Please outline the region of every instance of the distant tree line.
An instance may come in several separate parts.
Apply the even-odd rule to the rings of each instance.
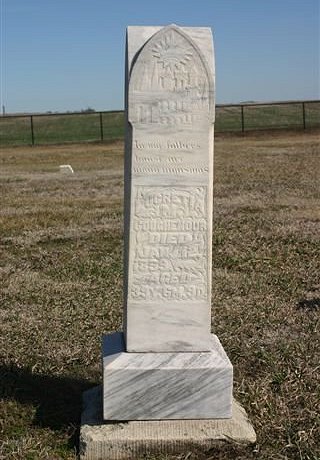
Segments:
[[[78,112],[85,113],[94,113],[97,111],[91,107],[87,107],[86,109],[76,110],[72,111],[68,110],[64,113],[80,113]],[[49,110],[45,113],[50,114],[54,113],[58,114],[61,112],[56,111],[54,112]]]

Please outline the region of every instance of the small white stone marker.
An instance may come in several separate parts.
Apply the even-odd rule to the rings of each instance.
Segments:
[[[211,290],[213,155],[214,102],[214,70],[212,34],[209,28],[178,27],[171,25],[166,27],[129,27],[127,33],[126,89],[126,112],[127,120],[125,166],[125,215],[124,334],[116,333],[105,337],[103,348],[103,416],[105,420],[217,419],[232,417],[232,398],[233,368],[217,337],[211,334]]]
[[[60,165],[59,168],[60,172],[66,174],[73,174],[74,172],[73,167],[72,169],[71,165]]]

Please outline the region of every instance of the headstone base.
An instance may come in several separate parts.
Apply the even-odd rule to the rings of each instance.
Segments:
[[[122,333],[115,333],[103,337],[103,419],[108,420],[150,420],[213,419],[230,418],[232,414],[232,394],[233,368],[221,344],[215,335],[211,335],[211,352],[185,352],[147,353],[125,352],[123,337]]]
[[[83,409],[80,436],[80,460],[132,460],[142,458],[146,455],[167,454],[179,454],[193,449],[205,452],[215,447],[221,448],[221,444],[234,443],[244,445],[254,444],[256,440],[256,435],[244,409],[235,401],[233,401],[233,414],[231,419],[211,420],[174,420],[115,422],[102,422],[102,387],[98,386],[85,392],[83,396]]]

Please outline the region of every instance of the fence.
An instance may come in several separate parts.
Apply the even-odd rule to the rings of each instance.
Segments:
[[[40,114],[12,115],[0,116],[0,145],[43,144],[71,142],[114,140],[123,138],[124,132],[123,111],[102,111],[94,112]],[[255,130],[278,129],[303,129],[315,127],[320,127],[320,100],[292,101],[269,103],[254,103],[231,105],[216,105],[215,132],[245,132]]]

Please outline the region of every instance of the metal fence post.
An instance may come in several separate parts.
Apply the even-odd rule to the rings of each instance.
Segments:
[[[103,121],[102,112],[100,112],[100,138],[102,142],[104,138],[103,127]]]
[[[33,116],[32,114],[30,117],[30,121],[31,135],[31,139],[32,145],[33,147],[35,143],[34,132],[33,117]]]
[[[302,102],[302,108],[303,124],[303,129],[306,129],[306,123],[305,108],[305,102]]]
[[[241,105],[241,129],[243,134],[245,130],[244,121],[244,107],[245,106]]]

